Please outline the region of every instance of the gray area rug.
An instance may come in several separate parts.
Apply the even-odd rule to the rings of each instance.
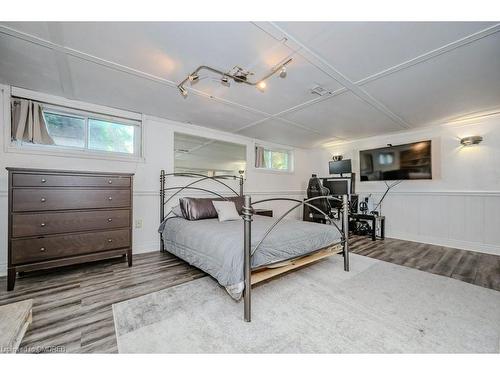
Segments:
[[[500,292],[465,283],[452,279],[356,255],[351,255],[351,272],[343,272],[342,257],[332,257],[254,288],[252,298],[252,323],[243,322],[243,303],[234,301],[213,279],[206,277],[185,284],[112,305],[119,353],[407,353],[499,353],[500,337]]]

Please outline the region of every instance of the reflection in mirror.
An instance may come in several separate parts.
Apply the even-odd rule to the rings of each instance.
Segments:
[[[228,142],[180,133],[174,133],[174,148],[175,152],[174,159],[174,173],[196,173],[208,176],[223,175],[227,174],[232,175],[240,175],[239,171],[246,171],[246,145]]]

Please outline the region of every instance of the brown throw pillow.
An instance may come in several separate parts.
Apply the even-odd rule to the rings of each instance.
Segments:
[[[197,198],[185,197],[179,199],[180,205],[181,210],[184,218],[188,220],[196,220],[212,218],[218,218],[217,212],[215,208],[212,203],[212,201],[222,201],[225,199],[219,198],[216,199],[212,198]],[[236,209],[241,215],[244,202],[242,197],[231,197],[226,199],[235,203]]]

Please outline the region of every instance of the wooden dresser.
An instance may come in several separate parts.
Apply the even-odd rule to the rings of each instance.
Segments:
[[[98,260],[118,256],[127,256],[128,265],[132,267],[132,208],[133,174],[103,173],[12,168],[7,168],[9,173],[8,228],[8,290],[12,290],[15,284],[16,273],[62,266]]]

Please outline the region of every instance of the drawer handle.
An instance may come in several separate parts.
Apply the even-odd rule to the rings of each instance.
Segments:
[[[45,247],[41,247],[40,250],[41,252],[45,252],[46,250],[46,248]]]
[[[114,241],[111,239],[106,240],[109,242],[107,243],[111,243]]]
[[[46,223],[41,223],[40,225],[42,228],[46,226]]]
[[[46,198],[44,197],[43,197],[39,200],[42,202],[46,202]]]
[[[41,178],[41,183],[45,183],[48,181],[44,178]]]
[[[109,198],[108,196],[108,200],[111,201],[112,199],[111,195]]]
[[[108,184],[112,184],[112,180],[110,178],[108,181]]]
[[[112,218],[108,218],[107,220],[108,222],[112,222],[113,219]]]

